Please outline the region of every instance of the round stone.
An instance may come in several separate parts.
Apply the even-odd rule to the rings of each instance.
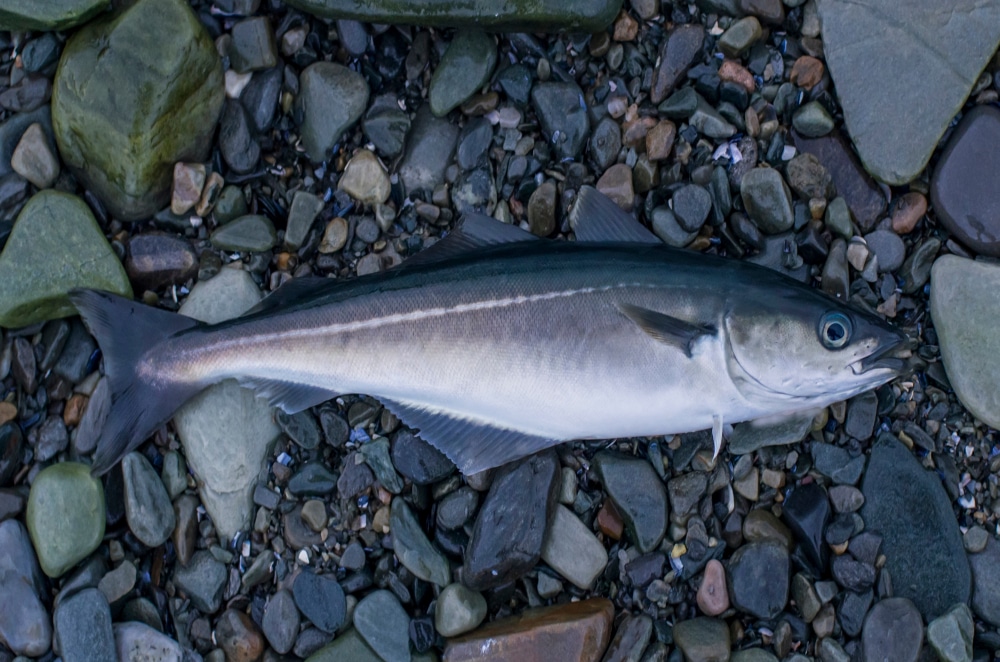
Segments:
[[[105,505],[103,488],[100,481],[91,475],[89,466],[73,462],[64,462],[45,468],[35,477],[29,496],[25,521],[42,569],[50,577],[59,577],[81,560],[85,558],[99,546],[105,532]]]
[[[741,185],[741,194],[747,213],[765,234],[777,234],[791,229],[794,222],[794,216],[791,204],[791,194],[780,173],[776,169],[760,167],[751,170],[744,175]]]
[[[474,591],[458,583],[447,585],[440,593],[435,610],[435,627],[442,636],[451,637],[473,630],[484,620],[487,612],[487,604],[485,599],[479,591]]]
[[[350,160],[338,184],[338,188],[344,191],[353,198],[367,205],[384,204],[389,197],[391,186],[388,175],[376,156],[370,151],[366,149],[361,149]]]
[[[321,61],[307,66],[300,75],[300,91],[296,101],[302,113],[301,137],[307,153],[314,162],[326,161],[332,149],[343,133],[359,119],[367,106],[369,89],[363,76],[339,64]]]
[[[696,598],[699,609],[707,616],[717,616],[728,610],[730,603],[727,587],[725,569],[721,562],[715,559],[710,559],[706,565],[701,584],[698,590]]]

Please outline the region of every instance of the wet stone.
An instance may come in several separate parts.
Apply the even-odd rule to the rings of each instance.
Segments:
[[[360,662],[383,662],[379,656],[368,646],[357,631],[352,628],[342,635],[336,637],[331,643],[328,635],[324,635],[317,630],[305,630],[297,641],[294,650],[295,654],[301,657],[308,657],[309,662],[339,662],[343,660],[350,660]]]
[[[9,485],[12,478],[21,465],[21,459],[23,447],[23,436],[18,425],[14,423],[6,423],[0,426],[0,487],[5,487]]]
[[[756,42],[762,35],[762,28],[758,19],[752,16],[748,16],[733,23],[718,40],[718,47],[727,57],[738,58]]]
[[[459,129],[444,119],[435,117],[427,106],[422,106],[417,112],[411,129],[406,139],[406,151],[397,171],[407,196],[420,190],[430,192],[444,181],[445,170],[451,162],[456,146],[459,133]]]
[[[812,448],[812,453],[816,470],[829,477],[837,484],[854,485],[858,482],[864,469],[865,459],[863,454],[852,458],[849,451],[841,447],[823,443],[815,443]]]
[[[155,290],[177,284],[182,284],[196,276],[199,268],[199,258],[188,241],[170,235],[155,233],[149,233],[134,236],[129,240],[126,267],[129,277],[138,290]]]
[[[530,231],[535,235],[541,237],[547,237],[554,232],[556,224],[555,216],[556,210],[556,188],[552,182],[545,182],[530,195],[527,207],[527,214]]]
[[[728,660],[730,653],[730,633],[725,621],[713,618],[698,617],[690,620],[677,622],[674,627],[673,634],[675,644],[683,653],[686,660],[693,662],[709,662],[713,660]]]
[[[504,468],[498,472],[476,519],[465,555],[463,571],[463,582],[472,589],[481,590],[506,583],[523,575],[536,565],[541,555],[547,525],[554,507],[559,484],[559,462],[554,452],[546,451]]]
[[[227,100],[224,105],[220,121],[219,138],[218,145],[223,158],[228,166],[236,173],[245,174],[255,169],[260,157],[260,147],[250,128],[246,112],[241,104],[234,100]]]
[[[401,564],[420,579],[442,586],[450,584],[451,570],[448,560],[431,544],[415,516],[401,496],[393,498],[390,514],[390,530],[392,534],[395,553]],[[472,583],[467,576],[465,582],[470,585]]]
[[[626,662],[640,659],[649,642],[653,632],[653,623],[651,618],[644,614],[627,616],[619,625],[614,637],[609,645],[602,662]]]
[[[490,650],[502,651],[507,659],[531,659],[541,650],[559,651],[560,657],[585,662],[596,662],[600,660],[611,636],[614,607],[606,598],[592,598],[587,600],[543,608],[493,622],[466,635],[451,639],[447,643],[443,659],[451,661],[476,659],[485,645]]]
[[[629,536],[641,552],[649,552],[657,547],[665,536],[668,519],[667,493],[663,482],[655,472],[649,462],[643,459],[635,459],[612,453],[602,453],[594,458],[594,463],[600,473],[603,485],[623,519]]]
[[[245,19],[234,24],[230,32],[231,38],[229,53],[231,68],[240,74],[274,67],[277,63],[277,50],[273,31],[267,18],[260,16]]]
[[[195,206],[199,200],[206,180],[206,167],[202,164],[190,164],[179,162],[174,165],[172,190],[170,208],[171,213],[178,216],[185,214]]]
[[[736,134],[736,128],[715,108],[699,95],[696,95],[697,106],[694,112],[690,117],[689,122],[699,133],[716,140],[725,140]]]
[[[625,575],[629,583],[635,587],[646,587],[652,580],[661,578],[664,574],[664,570],[666,566],[666,557],[662,552],[656,551],[639,556],[628,563],[625,567]]]
[[[493,139],[493,128],[485,118],[474,118],[463,129],[459,141],[457,151],[457,164],[464,170],[470,170],[475,168],[482,162]]]
[[[202,550],[195,553],[188,564],[175,569],[174,582],[178,588],[186,594],[194,607],[206,614],[215,613],[221,605],[228,574],[225,566],[214,558],[210,552]]]
[[[928,643],[942,662],[970,662],[973,658],[973,644],[974,626],[972,614],[967,605],[959,604],[953,607],[946,613],[930,622],[927,626],[926,634]]]
[[[89,466],[70,461],[50,466],[38,473],[31,486],[25,521],[42,569],[49,577],[59,577],[96,549],[103,538],[105,526],[105,509],[104,492],[100,481],[91,476]]]
[[[721,562],[715,559],[710,559],[706,565],[696,598],[699,609],[707,616],[719,616],[729,608],[730,602],[725,569]]]
[[[539,119],[543,133],[555,147],[556,156],[560,159],[570,159],[578,157],[590,129],[588,116],[580,88],[574,83],[545,82],[535,85],[531,93],[531,100]]]
[[[597,124],[590,138],[589,146],[590,154],[593,159],[598,170],[603,171],[612,166],[616,161],[622,146],[620,125],[610,117],[605,117]]]
[[[343,471],[336,482],[338,494],[342,499],[353,498],[368,489],[374,482],[374,475],[369,466],[362,461],[362,457],[358,454],[352,453],[345,459]],[[319,463],[310,463],[315,467],[311,470],[318,476],[322,476],[321,469],[326,469]]]
[[[834,121],[824,106],[816,101],[812,101],[799,108],[792,117],[792,125],[798,133],[808,138],[815,138],[827,135],[834,129]]]
[[[289,212],[284,242],[287,247],[294,250],[300,247],[304,242],[316,218],[324,207],[323,199],[311,193],[303,191],[296,191],[292,199],[292,203]]]
[[[66,449],[69,441],[67,429],[61,418],[53,417],[47,419],[39,426],[31,430],[29,434],[29,443],[34,450],[36,461],[48,461]]]
[[[451,474],[455,469],[455,465],[442,453],[421,438],[407,431],[402,431],[396,435],[392,444],[391,453],[392,462],[397,471],[414,483],[420,485],[428,485],[438,481]]]
[[[343,133],[359,119],[367,106],[369,91],[367,83],[361,75],[339,64],[320,61],[305,67],[300,76],[300,93],[296,100],[297,106],[302,118],[300,129],[303,143],[310,158],[316,162],[326,161],[333,147],[340,139]]]
[[[187,565],[193,557],[198,534],[198,518],[197,514],[198,500],[192,495],[183,495],[174,502],[173,506],[176,525],[172,535],[172,540],[177,556],[178,562],[182,565]]]
[[[864,502],[864,497],[860,490],[855,487],[847,485],[838,485],[829,489],[829,496],[834,512],[841,513],[853,513],[860,509]]]
[[[4,597],[5,604],[0,608],[0,642],[17,654],[31,656],[40,656],[49,650],[52,634],[50,616],[40,599],[44,589],[43,579],[27,531],[17,519],[0,522],[0,592]]]
[[[276,421],[280,429],[300,447],[309,450],[314,449],[320,444],[320,428],[315,418],[309,410],[302,411],[295,414],[289,414],[279,410],[276,415]]]
[[[744,176],[741,185],[741,195],[748,214],[764,233],[775,234],[791,229],[794,221],[790,191],[778,171],[770,168],[755,168]]]
[[[256,625],[250,617],[243,612],[232,609],[226,609],[216,623],[214,635],[216,641],[225,655],[225,659],[235,662],[252,662],[259,659],[264,650],[265,642]]]
[[[674,518],[685,518],[691,514],[705,492],[707,485],[707,475],[701,472],[688,472],[668,481],[667,485],[671,510]]]
[[[904,294],[912,294],[922,289],[929,279],[937,255],[941,246],[941,241],[935,238],[930,238],[919,245],[917,249],[910,254],[904,262],[898,274],[901,284],[901,288]]]
[[[954,604],[968,601],[971,577],[961,538],[949,499],[937,475],[925,470],[907,449],[891,435],[882,435],[873,447],[862,487],[865,499],[861,512],[866,528],[883,534],[883,552],[887,558],[886,567],[891,574],[895,595],[911,599],[926,617],[933,618],[943,613]],[[936,531],[936,536],[928,537],[925,531]]]
[[[10,164],[13,170],[39,189],[51,187],[60,173],[59,161],[49,139],[40,123],[35,123],[29,126],[18,143],[13,153]]]
[[[381,659],[394,662],[410,659],[409,640],[409,628],[410,618],[393,593],[387,590],[377,590],[367,595],[359,601],[353,612],[353,622],[356,630],[370,647],[376,652]]]
[[[674,193],[672,200],[674,213],[681,227],[688,232],[696,232],[700,230],[708,216],[712,203],[710,195],[703,187],[691,184],[682,187]]]
[[[807,200],[817,198],[829,199],[834,197],[834,190],[831,175],[814,154],[801,153],[793,157],[786,166],[786,170],[789,187],[801,198]]]
[[[972,573],[973,585],[971,606],[977,616],[995,626],[1000,622],[1000,561],[1000,546],[994,538],[990,535],[983,551],[967,555]]]
[[[377,99],[371,106],[362,121],[362,126],[365,136],[381,154],[387,157],[395,157],[401,153],[411,124],[409,115],[397,107],[392,99],[387,100]]]
[[[487,604],[485,598],[478,592],[467,588],[461,584],[455,583],[444,588],[439,595],[435,609],[435,628],[443,637],[453,637],[475,629],[485,619],[487,612]]]
[[[868,590],[874,585],[876,574],[874,567],[850,558],[847,554],[834,557],[831,566],[832,574],[837,583],[849,590],[858,593]]]
[[[389,443],[388,439],[381,437],[361,446],[360,451],[366,462],[372,469],[376,478],[381,485],[392,494],[399,494],[403,489],[403,481],[394,469],[390,456]]]
[[[894,272],[902,266],[906,253],[906,248],[903,241],[895,232],[880,230],[865,235],[865,239],[871,252],[879,259],[879,273]]]
[[[915,662],[919,657],[923,635],[923,624],[920,613],[910,600],[899,596],[878,601],[866,617],[862,633],[862,644],[865,662],[888,660],[903,662]]]
[[[472,517],[475,512],[479,500],[478,493],[467,486],[463,486],[444,497],[438,504],[436,519],[437,525],[447,530],[455,530],[464,526]]]
[[[492,36],[477,30],[460,30],[456,33],[440,61],[429,84],[428,97],[432,112],[439,117],[444,116],[478,91],[487,81],[495,68],[497,60],[497,49]]]
[[[118,567],[104,575],[101,579],[98,585],[99,590],[103,593],[110,605],[126,596],[135,586],[137,575],[137,571],[135,566],[130,561],[126,560],[121,563]]]
[[[246,112],[247,118],[253,131],[259,134],[267,131],[272,126],[283,81],[283,73],[281,67],[276,66],[265,70],[255,72],[240,96],[240,102]]]
[[[684,80],[685,74],[701,53],[704,36],[704,27],[697,23],[678,26],[668,34],[661,47],[659,58],[659,65],[654,72],[650,96],[653,103],[657,104],[667,98],[676,86]]]
[[[174,511],[168,494],[159,476],[143,455],[137,452],[131,452],[122,459],[122,469],[124,477],[126,518],[130,529],[141,542],[149,547],[158,547],[168,539],[175,526]]]
[[[863,441],[869,439],[873,432],[877,416],[878,400],[873,390],[854,397],[848,401],[847,413],[845,421],[845,432],[854,438]]]
[[[771,542],[758,542],[745,545],[737,550],[729,562],[728,575],[732,603],[736,608],[759,618],[767,619],[774,617],[783,610],[788,600],[790,563],[787,549],[779,543]]]
[[[686,246],[697,236],[697,232],[689,232],[682,228],[674,212],[666,206],[661,206],[654,209],[652,215],[651,228],[658,238],[667,245],[680,248]]]
[[[795,535],[807,558],[817,568],[825,568],[828,549],[823,539],[823,532],[830,518],[830,507],[826,492],[822,487],[814,482],[796,487],[785,500],[782,514],[785,522]]]
[[[978,526],[968,528],[963,537],[963,541],[966,551],[975,554],[983,551],[990,539],[990,535],[986,530]]]
[[[304,617],[323,632],[334,633],[342,626],[346,617],[346,600],[344,592],[339,583],[332,577],[318,574],[307,570],[298,575],[293,583],[292,592],[295,604]]]
[[[362,149],[357,152],[348,163],[343,174],[338,182],[338,188],[346,192],[353,198],[367,205],[372,206],[385,203],[389,196],[391,189],[391,184],[387,173],[372,151]]]
[[[112,626],[110,608],[103,594],[96,589],[87,588],[61,602],[54,612],[54,647],[61,652],[62,659],[67,662],[84,662],[97,659],[107,660],[116,659],[115,640]]]

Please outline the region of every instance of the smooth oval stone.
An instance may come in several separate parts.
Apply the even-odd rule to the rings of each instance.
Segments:
[[[791,205],[791,194],[780,173],[776,169],[759,167],[752,170],[744,175],[740,188],[741,196],[749,216],[765,234],[776,234],[791,229],[794,222],[794,216]]]
[[[865,619],[862,635],[863,657],[864,662],[878,662],[884,660],[892,660],[896,662],[916,662],[920,655],[923,633],[923,622],[920,613],[911,601],[902,597],[894,597],[878,601]]]
[[[89,466],[71,461],[50,466],[39,472],[31,486],[25,520],[42,569],[50,577],[59,577],[98,547],[103,537],[105,528],[105,509],[104,492],[100,481],[91,476]]]
[[[142,543],[150,547],[157,547],[162,544],[170,537],[175,525],[174,511],[168,494],[158,474],[142,454],[133,451],[122,459],[122,469],[124,478],[126,519],[130,529]]]
[[[55,79],[52,102],[52,122],[61,157],[82,182],[100,197],[112,214],[124,220],[137,220],[151,215],[169,201],[174,163],[206,161],[224,97],[223,74],[220,59],[206,30],[184,0],[141,0],[107,19],[95,21],[76,32],[66,44]]]
[[[1000,363],[1000,339],[995,322],[996,293],[1000,287],[1000,268],[993,264],[971,260],[947,254],[935,261],[931,273],[930,310],[938,336],[942,360],[950,382],[962,404],[975,416],[993,427],[1000,426],[1000,392],[995,385]]]
[[[520,1],[509,4],[499,4],[492,0],[474,0],[457,4],[450,0],[417,0],[388,4],[382,3],[374,4],[365,0],[293,0],[287,4],[317,15],[336,19],[349,18],[368,23],[382,23],[464,28],[472,24],[493,31],[523,30],[527,32],[548,31],[566,31],[584,33],[596,32],[607,27],[618,13],[622,4],[621,0],[582,0],[568,4],[559,0],[533,0],[529,2]]]
[[[63,30],[82,24],[109,8],[107,0],[51,0],[41,3],[31,0],[5,0],[0,6],[0,30],[10,31]]]
[[[343,625],[347,610],[345,594],[339,583],[333,577],[316,574],[310,571],[303,571],[295,580],[292,587],[292,593],[295,604],[304,616],[322,631],[333,634]]]
[[[984,548],[980,552],[969,554],[968,558],[973,577],[972,608],[979,617],[995,626],[1000,622],[1000,561],[1000,545],[992,536],[988,536]]]
[[[125,270],[109,245],[88,206],[76,196],[47,189],[33,196],[20,212],[0,257],[0,326],[16,328],[37,322],[76,314],[76,310],[69,302],[66,292],[75,287],[84,287],[109,291],[131,299],[132,291]]]
[[[828,134],[834,129],[834,120],[824,106],[816,101],[812,101],[799,108],[793,116],[792,121],[793,126],[800,134],[809,138],[817,138]]]
[[[126,622],[114,623],[113,628],[118,659],[124,662],[165,662],[183,659],[183,650],[178,642],[154,628],[144,623],[132,620]]]
[[[325,161],[343,133],[359,119],[367,107],[369,88],[364,78],[359,74],[339,64],[321,61],[310,65],[300,74],[300,91],[296,101],[302,114],[301,137],[309,158],[316,162]]]
[[[883,434],[874,445],[862,485],[865,503],[860,512],[868,529],[882,534],[886,568],[891,573],[894,595],[912,600],[924,617],[933,618],[947,611],[953,604],[970,600],[971,572],[950,500],[938,476],[922,467],[912,453],[891,435]],[[932,537],[925,534],[929,531],[936,532]]]
[[[27,531],[19,521],[11,519],[0,523],[0,595],[4,596],[4,604],[0,606],[0,641],[16,654],[37,657],[49,650],[51,639],[51,617],[40,599],[46,588]]]
[[[410,116],[396,106],[394,101],[379,98],[371,106],[362,121],[362,126],[366,139],[372,142],[377,150],[382,154],[388,157],[395,157],[401,153],[411,125]]]
[[[281,654],[285,654],[292,650],[299,631],[300,615],[291,593],[283,588],[270,597],[265,607],[261,627],[268,642],[275,651]]]
[[[130,278],[141,290],[154,290],[176,284],[182,284],[196,276],[198,272],[199,262],[198,256],[188,241],[172,235],[157,233],[150,233],[133,236],[129,241],[126,268]]]
[[[231,251],[262,252],[272,249],[277,243],[277,235],[271,220],[265,216],[252,214],[240,217],[220,227],[212,234],[210,241],[214,247],[222,250]]]
[[[410,618],[394,594],[387,590],[376,590],[360,600],[354,609],[353,616],[354,627],[370,647],[384,660],[401,661],[410,659],[409,640],[409,632]]]
[[[758,542],[747,544],[737,550],[729,562],[728,577],[732,604],[738,609],[761,619],[773,618],[784,609],[788,601],[790,564],[788,550],[782,544],[775,542]]]
[[[435,627],[440,634],[445,637],[453,637],[475,629],[485,619],[487,612],[487,603],[481,593],[472,590],[456,582],[444,588],[439,595],[435,609]]]
[[[59,603],[54,612],[54,643],[64,662],[88,662],[92,660],[117,660],[110,608],[103,594],[98,589],[86,588]]]
[[[497,49],[492,36],[477,30],[458,30],[440,61],[429,84],[428,95],[431,110],[435,115],[442,117],[461,104],[480,89],[489,78],[497,63]]]
[[[452,161],[459,133],[459,128],[446,120],[434,116],[427,104],[418,109],[411,129],[406,139],[406,151],[397,171],[407,196],[419,190],[430,192],[444,181],[445,170]]]

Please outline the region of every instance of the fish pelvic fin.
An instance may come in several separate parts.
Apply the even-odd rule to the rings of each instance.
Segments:
[[[184,316],[150,307],[129,299],[98,290],[76,289],[69,293],[70,299],[102,350],[106,375],[111,387],[111,406],[96,449],[92,471],[96,476],[106,473],[126,454],[138,446],[161,425],[171,418],[178,408],[202,389],[201,385],[177,383],[143,373],[137,367],[143,355],[171,336],[199,325],[197,321]]]

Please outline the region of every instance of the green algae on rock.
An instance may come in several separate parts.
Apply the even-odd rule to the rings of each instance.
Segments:
[[[44,468],[34,479],[28,501],[25,522],[43,572],[50,577],[59,577],[96,549],[102,541],[105,529],[105,502],[103,488],[100,480],[91,476],[89,465],[73,462],[64,462]]]
[[[110,0],[43,0],[0,0],[0,30],[20,31],[33,30],[41,31],[64,30],[84,23],[112,6]]]
[[[70,288],[85,287],[110,291],[128,297],[132,297],[132,290],[124,268],[109,245],[88,206],[76,196],[52,190],[46,190],[38,193],[29,200],[20,213],[0,258],[0,326],[11,328],[21,327],[37,322],[77,314],[66,295]]]
[[[375,23],[405,24],[438,27],[479,27],[483,29],[501,31],[546,31],[597,32],[607,27],[618,14],[622,4],[622,0],[580,0],[574,3],[558,0],[386,0],[376,3],[365,0],[287,0],[288,5],[327,18],[346,18]]]
[[[209,35],[184,0],[140,0],[126,10],[83,27],[66,44],[54,82],[52,97],[53,130],[63,159],[85,185],[99,195],[112,213],[122,220],[138,220],[152,215],[169,201],[173,167],[177,161],[198,162],[207,159],[224,95],[222,64]]]

